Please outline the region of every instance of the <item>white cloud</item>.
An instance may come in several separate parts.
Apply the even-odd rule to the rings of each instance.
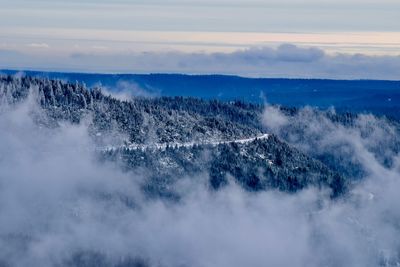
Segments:
[[[274,130],[279,129],[284,126],[288,123],[288,119],[276,108],[268,106],[267,106],[263,115],[262,121],[265,126]]]
[[[50,46],[46,43],[31,43],[26,46],[33,48],[46,49],[50,48]]]
[[[105,95],[109,95],[115,98],[123,101],[127,101],[131,100],[135,97],[155,97],[160,95],[160,92],[153,90],[147,89],[147,90],[142,88],[136,83],[129,81],[127,81],[121,80],[117,82],[116,86],[110,88],[100,85],[102,91]]]
[[[353,79],[379,79],[398,80],[400,76],[400,56],[374,56],[359,54],[327,54],[324,50],[314,47],[303,47],[290,44],[284,44],[276,48],[270,47],[256,47],[224,53],[213,53],[155,52],[133,53],[129,52],[113,53],[73,53],[69,55],[61,55],[53,54],[44,60],[43,55],[24,54],[8,50],[0,51],[5,56],[0,64],[0,68],[13,68],[22,69],[26,68],[53,71],[64,71],[100,72],[121,73],[152,73],[156,72],[165,73],[214,74],[229,74],[253,77],[312,78]]]
[[[67,61],[66,64],[70,63],[75,65],[85,63],[81,68],[95,71],[116,72],[162,72],[187,73],[230,74],[255,77],[281,77],[355,79],[400,79],[400,56],[376,56],[339,54],[335,55],[328,55],[323,50],[315,48],[304,48],[292,45],[282,45],[275,49],[267,47],[253,48],[227,53],[210,53],[152,52],[144,53],[106,56],[101,55],[79,54]]]

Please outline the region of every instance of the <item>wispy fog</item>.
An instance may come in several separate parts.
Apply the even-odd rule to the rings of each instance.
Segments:
[[[144,89],[139,85],[138,84],[131,81],[119,80],[116,85],[111,88],[109,88],[100,84],[99,83],[99,88],[101,88],[102,93],[106,95],[109,95],[119,100],[126,101],[132,100],[135,97],[155,97],[160,95],[160,92],[154,89]]]
[[[385,151],[393,163],[385,165],[372,151],[377,147],[384,149],[393,131],[391,126],[372,116],[362,116],[357,122],[361,130],[336,125],[306,109],[292,119],[274,107],[267,107],[263,121],[268,129],[305,151],[315,150],[315,156],[325,153],[335,156],[338,150],[345,160],[350,159],[362,166],[364,175],[362,182],[357,183],[345,197],[334,200],[329,199],[329,193],[311,188],[296,194],[288,194],[272,191],[256,193],[245,192],[234,183],[217,192],[208,190],[207,175],[184,179],[175,184],[175,190],[183,197],[177,202],[150,198],[142,193],[140,185],[146,182],[146,171],[125,174],[115,164],[98,162],[86,125],[64,125],[50,129],[37,125],[37,120],[43,115],[31,97],[29,101],[17,106],[3,106],[0,119],[0,266],[65,266],[69,265],[104,266],[132,266],[143,264],[153,266],[382,266],[399,264],[400,234],[399,182],[400,172],[399,155],[389,150]],[[303,126],[302,139],[297,141],[295,134],[288,137],[284,130],[292,124]],[[364,127],[372,127],[368,135],[363,134]]]

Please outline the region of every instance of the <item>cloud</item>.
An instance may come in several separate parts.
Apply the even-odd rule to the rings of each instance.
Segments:
[[[349,197],[342,203],[336,203],[324,210],[315,222],[319,225],[315,230],[322,229],[323,234],[330,243],[316,249],[315,253],[329,254],[340,252],[336,249],[337,244],[349,252],[344,254],[343,262],[338,261],[337,264],[345,266],[360,266],[371,264],[366,262],[366,257],[381,257],[381,262],[375,265],[390,266],[400,263],[397,254],[400,245],[390,237],[398,229],[392,223],[398,220],[400,214],[398,209],[393,207],[392,203],[397,200],[396,194],[400,181],[400,128],[398,122],[376,117],[370,114],[362,114],[350,120],[347,116],[342,117],[342,122],[348,122],[344,125],[335,122],[339,118],[333,109],[326,112],[321,112],[309,107],[298,110],[290,117],[287,110],[274,106],[267,105],[263,115],[263,123],[269,131],[305,153],[321,160],[332,168],[347,173],[347,177],[353,185]],[[364,249],[374,253],[367,256],[362,254]],[[328,266],[339,259],[335,258]],[[361,243],[356,244],[359,237]]]
[[[334,168],[347,171],[349,178],[356,180],[368,177],[373,177],[377,179],[382,176],[393,176],[398,177],[399,174],[397,168],[399,158],[400,140],[400,127],[398,123],[389,120],[384,117],[380,118],[374,116],[370,114],[361,114],[356,117],[349,118],[338,116],[333,108],[325,112],[320,112],[310,107],[306,107],[299,110],[292,116],[288,116],[278,107],[271,106],[267,105],[263,115],[263,122],[266,128],[305,153],[321,159]],[[342,120],[345,124],[334,123],[335,120]]]
[[[276,130],[280,130],[283,126],[287,125],[288,121],[289,121],[287,117],[278,109],[274,107],[268,106],[266,106],[262,119],[263,124],[270,129]]]
[[[289,44],[285,44],[280,46],[279,46],[276,52],[277,56],[277,59],[281,61],[298,62],[311,62],[319,60],[319,59],[324,57],[324,53],[321,49],[313,48],[300,48],[294,45]]]
[[[116,86],[115,86],[111,88],[103,86],[100,84],[98,85],[101,89],[104,94],[112,96],[112,97],[123,101],[127,101],[131,100],[136,97],[155,97],[160,95],[160,92],[154,90],[146,89],[143,88],[136,83],[129,81],[121,80],[117,82]]]
[[[327,54],[321,49],[297,46],[290,44],[283,44],[276,48],[266,47],[254,47],[227,53],[194,53],[172,52],[116,53],[73,53],[67,57],[57,56],[47,57],[45,62],[41,56],[26,54],[9,54],[1,63],[0,68],[17,68],[22,69],[28,65],[30,69],[45,70],[58,70],[94,72],[129,73],[152,73],[156,72],[165,73],[214,74],[228,74],[255,77],[309,78],[356,79],[379,79],[398,80],[400,76],[400,56],[372,56],[360,54]]]
[[[28,44],[27,46],[32,48],[47,49],[51,47],[46,43],[30,43],[32,44]]]

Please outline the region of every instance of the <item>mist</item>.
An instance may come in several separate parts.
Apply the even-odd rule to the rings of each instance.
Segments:
[[[98,86],[101,90],[103,94],[108,95],[116,99],[123,101],[128,101],[132,100],[136,97],[141,97],[148,98],[160,96],[160,92],[154,89],[145,89],[136,83],[131,81],[119,80],[116,85],[111,88],[104,86],[100,84]]]
[[[147,170],[124,172],[115,163],[99,161],[94,143],[89,133],[87,120],[77,125],[61,123],[55,127],[45,127],[40,121],[46,121],[46,116],[35,102],[34,87],[27,102],[15,105],[2,104],[0,117],[0,266],[385,266],[399,265],[400,233],[399,223],[400,216],[399,199],[400,157],[392,146],[397,134],[396,129],[384,120],[370,115],[363,115],[356,122],[357,127],[346,127],[333,123],[324,115],[318,115],[310,109],[303,109],[293,119],[276,107],[267,106],[262,121],[268,130],[301,150],[317,156],[327,155],[346,166],[353,164],[358,167],[357,177],[348,177],[354,181],[349,193],[338,199],[331,199],[328,191],[309,188],[293,195],[272,190],[255,193],[245,191],[231,179],[229,185],[218,191],[209,190],[207,174],[182,179],[172,186],[180,197],[179,201],[151,198],[142,191],[141,186],[149,179]],[[302,129],[296,133],[289,128]]]

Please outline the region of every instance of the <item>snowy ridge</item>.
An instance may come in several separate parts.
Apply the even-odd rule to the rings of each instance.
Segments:
[[[250,143],[256,140],[261,140],[268,139],[270,135],[268,134],[263,134],[255,137],[240,139],[224,141],[213,141],[195,142],[179,143],[173,142],[175,143],[153,144],[133,144],[118,146],[110,146],[100,149],[101,151],[108,152],[125,149],[126,150],[143,150],[141,151],[150,150],[164,150],[168,147],[177,148],[185,147],[186,148],[191,148],[197,145],[205,145],[214,147],[223,144],[234,144],[232,143],[241,144],[245,144]]]

